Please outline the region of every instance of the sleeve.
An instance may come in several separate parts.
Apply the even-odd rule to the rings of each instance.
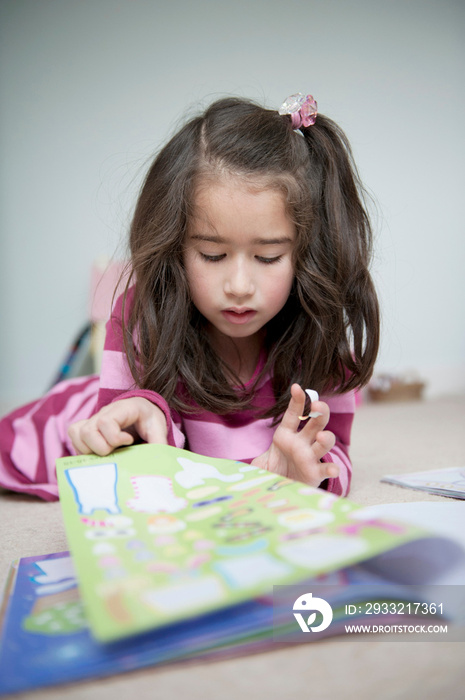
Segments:
[[[336,478],[328,479],[321,485],[328,491],[340,496],[347,496],[350,487],[352,472],[352,467],[349,455],[350,438],[355,409],[355,392],[347,392],[349,393],[330,397],[321,397],[321,399],[327,403],[330,408],[330,419],[326,428],[334,433],[336,437],[336,442],[332,450],[325,455],[322,459],[323,462],[331,462],[335,464],[339,467],[339,476]]]
[[[164,398],[159,394],[153,391],[138,388],[130,371],[124,347],[122,324],[123,296],[120,296],[115,303],[111,316],[106,326],[106,334],[102,358],[99,390],[96,411],[115,401],[135,397],[145,398],[162,410],[166,418],[168,431],[168,445],[184,448],[185,437],[181,429],[182,423],[180,416],[170,409]],[[133,287],[128,293],[127,302],[125,306],[125,322],[128,318],[133,297]]]

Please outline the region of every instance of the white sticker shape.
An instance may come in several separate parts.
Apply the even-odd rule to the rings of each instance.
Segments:
[[[364,539],[356,537],[347,537],[315,534],[305,539],[286,542],[277,548],[278,554],[288,561],[300,567],[316,571],[335,565],[339,567],[343,566],[365,552],[368,548],[368,544]]]
[[[319,395],[317,391],[310,389],[306,389],[305,392],[309,398],[311,403],[319,400]],[[307,416],[299,416],[300,421],[301,420],[306,420],[309,418],[314,418],[318,417],[322,415],[320,412],[315,411],[311,411]]]
[[[241,556],[215,562],[214,567],[217,572],[222,576],[230,587],[234,589],[239,589],[250,588],[267,581],[272,582],[280,580],[289,574],[291,568],[285,563],[266,552],[251,555]]]
[[[79,513],[85,515],[90,515],[96,510],[105,510],[111,514],[117,514],[121,513],[118,503],[116,490],[117,478],[117,468],[115,463],[104,463],[70,468],[65,470],[66,477],[72,488],[75,500],[79,507]]]
[[[185,508],[187,504],[186,499],[176,496],[173,491],[172,480],[168,477],[157,475],[145,475],[131,478],[131,483],[135,493],[135,497],[127,501],[127,506],[133,510],[139,512],[152,513],[163,513],[161,512],[173,513],[181,510]]]
[[[239,481],[243,479],[243,474],[236,474],[226,475],[221,473],[214,465],[197,462],[180,456],[177,460],[183,470],[176,473],[175,478],[178,483],[184,488],[189,489],[204,485],[206,479],[217,479],[222,482],[226,483]]]
[[[174,584],[172,584],[168,587],[145,591],[141,596],[142,600],[150,607],[166,615],[178,614],[191,611],[215,601],[221,601],[224,597],[224,590],[219,580],[213,576],[205,576]]]

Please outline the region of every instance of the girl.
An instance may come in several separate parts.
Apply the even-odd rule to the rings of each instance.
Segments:
[[[54,459],[68,454],[89,453],[104,455],[135,440],[179,446],[201,454],[244,461],[344,496],[349,490],[351,469],[348,453],[355,391],[370,379],[378,348],[379,320],[377,299],[368,270],[371,246],[371,232],[348,142],[335,123],[318,113],[312,96],[292,95],[278,111],[265,109],[243,99],[222,99],[183,126],[155,158],[142,187],[130,231],[130,279],[109,320],[100,377],[63,381],[45,398],[13,413],[0,423],[1,485],[51,499],[57,497]],[[306,386],[324,395],[311,403],[311,417],[305,416]]]

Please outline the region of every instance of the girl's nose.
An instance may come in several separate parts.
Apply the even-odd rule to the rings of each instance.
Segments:
[[[255,289],[255,284],[253,277],[246,264],[241,263],[237,263],[229,269],[225,279],[224,288],[227,295],[238,297],[246,297],[252,295]]]

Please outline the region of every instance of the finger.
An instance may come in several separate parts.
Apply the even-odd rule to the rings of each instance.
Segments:
[[[68,435],[75,449],[78,454],[89,454],[89,449],[82,439],[80,433],[82,427],[86,422],[86,420],[81,420],[69,426],[68,431]]]
[[[129,445],[133,443],[134,439],[132,435],[121,428],[128,427],[127,425],[121,425],[119,421],[110,415],[101,414],[97,421],[97,427],[99,435],[99,444],[101,444],[101,438],[113,449],[125,445]]]
[[[302,434],[312,441],[316,438],[317,433],[324,430],[329,421],[330,415],[329,406],[324,402],[318,401],[312,403],[312,413],[317,413],[317,416],[308,419],[301,431]]]
[[[336,464],[331,462],[322,463],[322,469],[321,471],[322,481],[329,478],[337,478],[339,475],[339,468]]]
[[[111,419],[106,415],[98,414],[87,422],[86,420],[80,430],[80,439],[83,446],[82,453],[85,454],[93,453],[103,456],[110,454],[116,447],[127,444],[133,443],[133,438],[127,433],[121,432],[118,426],[116,430],[110,428]]]
[[[301,422],[300,416],[301,416],[305,407],[305,394],[299,384],[296,383],[291,386],[291,397],[287,408],[281,421],[281,425],[282,427],[295,432],[298,428]]]
[[[146,442],[152,444],[167,444],[167,424],[165,416],[162,410],[158,407],[148,403],[134,426],[142,439]]]
[[[150,444],[162,444],[167,442],[167,429],[155,420],[149,419],[148,420],[140,421],[135,424],[135,427],[142,440]],[[166,427],[166,420],[165,425]]]
[[[315,440],[312,445],[312,449],[315,456],[317,460],[321,460],[334,446],[336,439],[334,434],[330,431],[320,431],[315,435]]]
[[[91,454],[95,454],[103,456],[109,454],[111,447],[104,440],[100,441],[97,435],[97,439],[89,437],[85,439],[80,433],[76,433],[74,436],[70,436],[77,453],[82,455]]]
[[[155,444],[167,444],[167,428],[166,419],[162,410],[147,400],[135,397],[127,400],[112,404],[107,411],[103,410],[98,420],[98,426],[101,433],[108,443],[114,447],[132,444],[134,440],[133,434],[124,429],[131,427],[144,442]]]
[[[109,444],[99,431],[94,428],[91,430],[87,429],[83,430],[81,437],[82,449],[80,450],[82,454],[95,454],[101,456],[105,456],[111,453],[114,449],[113,445]]]

